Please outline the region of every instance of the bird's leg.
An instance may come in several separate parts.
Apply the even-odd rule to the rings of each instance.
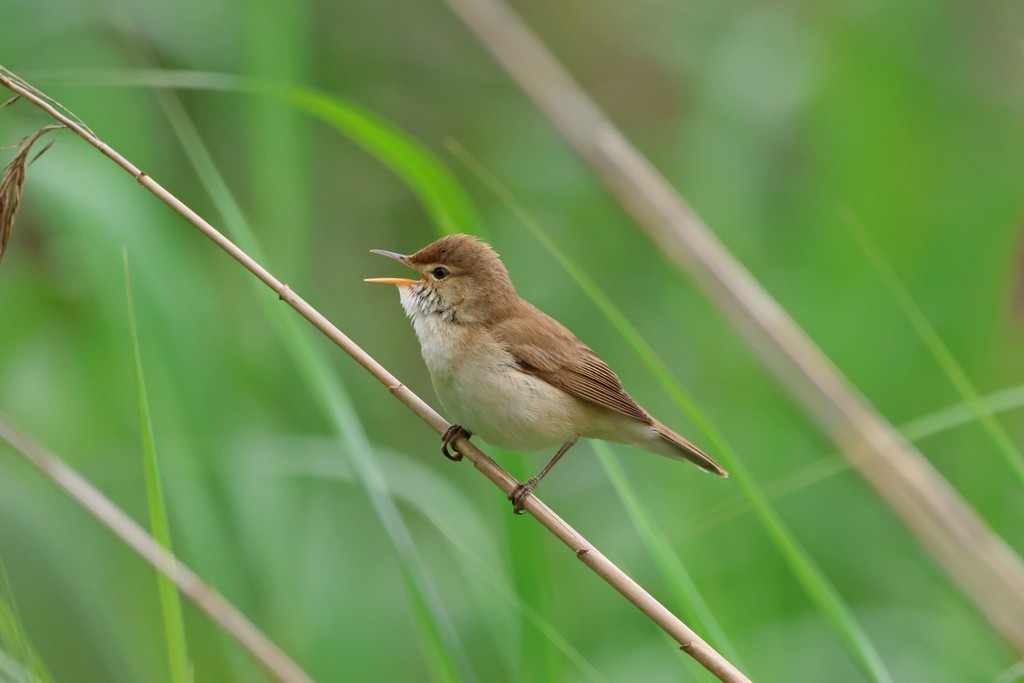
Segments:
[[[531,494],[538,484],[569,449],[576,443],[576,438],[565,442],[559,450],[537,475],[526,482],[518,484],[514,490],[508,495],[508,499],[513,502],[513,510],[514,514],[523,514],[524,510],[523,503],[526,497]]]
[[[442,445],[441,450],[444,455],[449,459],[457,462],[463,460],[463,456],[456,448],[453,455],[449,449],[453,441],[461,437],[470,438],[473,434],[458,424],[452,424],[446,431],[442,437]]]

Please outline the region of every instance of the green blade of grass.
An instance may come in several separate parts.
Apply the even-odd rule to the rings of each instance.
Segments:
[[[850,207],[845,206],[840,209],[846,225],[887,289],[940,368],[960,395],[1016,477],[1024,486],[1024,455],[994,415],[985,409],[979,393],[960,364],[917,303],[896,272],[879,250]]]
[[[763,484],[764,493],[772,500],[777,500],[841,473],[849,471],[852,466],[849,460],[833,454]],[[977,419],[976,406],[961,403],[919,417],[898,427],[898,431],[910,441],[919,441],[973,422]],[[696,516],[690,519],[688,527],[691,533],[706,532],[718,525],[743,515],[749,508],[740,500],[728,500],[709,507]],[[1024,408],[1024,384],[981,397],[982,411],[993,414]]]
[[[402,179],[417,196],[435,224],[445,233],[466,232],[481,234],[483,226],[472,200],[447,168],[431,152],[400,129],[377,116],[333,95],[306,88],[274,85],[264,91],[281,97],[328,123],[360,145]]]
[[[546,532],[538,525],[532,525],[525,529],[513,515],[505,515],[502,523],[514,588],[518,596],[542,613],[550,613],[555,607],[553,581],[549,559],[543,536]],[[519,642],[520,677],[525,680],[556,681],[560,679],[557,645],[543,629],[529,619],[526,612],[522,612],[520,626],[523,636]],[[500,449],[492,448],[490,454],[508,467],[523,463],[523,455],[511,456]],[[519,475],[517,479],[524,480],[531,475]]]
[[[19,677],[11,679],[30,683],[52,683],[52,678],[27,636],[14,599],[14,594],[9,582],[5,564],[0,556],[0,654],[6,654],[7,671],[16,672]],[[0,664],[0,675],[5,672],[4,666]],[[5,680],[2,674],[0,680]],[[10,596],[10,602],[6,596]]]
[[[395,550],[410,593],[410,601],[433,678],[439,681],[472,681],[476,678],[449,614],[417,551],[413,538],[390,494],[384,478],[372,457],[370,444],[351,400],[324,357],[314,346],[297,318],[275,304],[258,283],[254,283],[258,298],[304,380],[346,447],[342,450],[349,458],[378,518]],[[160,101],[182,145],[223,219],[229,235],[259,262],[268,263],[242,211],[178,100],[166,93],[158,92]]]
[[[30,672],[24,665],[24,664],[0,647],[0,680],[4,683],[35,683]]]
[[[977,419],[979,406],[966,402],[933,412],[910,421],[899,427],[899,431],[908,439],[916,441],[931,437],[953,428],[965,425]],[[993,415],[1024,407],[1024,385],[1018,385],[1004,390],[980,397],[980,408],[984,415]]]
[[[869,679],[878,683],[890,683],[892,678],[876,649],[838,592],[807,552],[798,542],[771,506],[767,498],[722,434],[707,415],[700,409],[643,337],[587,273],[555,244],[543,229],[501,183],[462,147],[456,144],[449,147],[510,209],[560,264],[624,339],[678,406],[705,435],[723,461],[733,480],[737,482],[750,506],[807,594],[832,625],[851,658]],[[624,477],[617,477],[617,487],[629,487]],[[658,550],[648,546],[652,556],[657,556]]]
[[[173,580],[180,591],[250,653],[266,672],[282,682],[311,683],[312,679],[273,642],[262,633],[238,610],[219,593],[157,542],[155,538],[75,470],[15,427],[0,412],[0,441],[5,443],[28,464],[147,563]]]
[[[309,262],[312,239],[316,225],[310,200],[314,191],[313,168],[309,161],[310,148],[306,123],[301,112],[287,103],[268,98],[259,98],[238,109],[246,123],[245,132],[249,139],[250,162],[246,167],[253,189],[251,215],[258,216],[263,226],[289,226],[288,230],[269,237],[279,265],[295,272],[296,276],[290,283],[293,287],[306,285],[311,269],[301,267]],[[292,82],[311,72],[312,3],[290,0],[268,0],[240,15],[244,70],[253,77]]]
[[[142,69],[133,71],[113,70],[60,70],[40,73],[44,80],[83,83],[112,87],[147,87],[151,88],[209,90],[251,94],[281,99],[326,123],[345,135],[396,174],[417,197],[434,223],[446,233],[463,232],[484,235],[485,229],[474,203],[448,168],[425,146],[385,119],[341,97],[315,89],[278,82],[213,72]]]
[[[125,291],[127,303],[129,328],[133,351],[141,442],[151,529],[154,539],[169,552],[173,553],[169,523],[155,444],[152,419],[148,403],[138,331],[132,294],[127,248],[123,253]],[[157,572],[156,576],[161,607],[171,678],[176,683],[189,683],[191,679],[189,658],[180,598],[174,583],[162,573]]]
[[[576,668],[583,679],[600,683],[607,679],[543,616],[544,611],[531,604],[509,585],[508,577],[500,575],[486,558],[498,556],[499,547],[495,538],[476,517],[472,502],[461,495],[451,481],[415,459],[377,448],[375,452],[392,487],[393,495],[427,521],[455,548],[466,563],[462,565],[468,582],[478,579],[484,579],[489,597],[498,596],[516,610]],[[246,476],[281,476],[309,478],[335,483],[355,483],[355,476],[348,464],[334,457],[325,440],[305,437],[277,437],[279,443],[275,443],[272,436],[260,436],[258,450],[246,442],[241,448],[248,456],[245,465]],[[513,664],[502,660],[511,680],[525,680],[529,677],[512,668]],[[423,496],[424,489],[435,493],[429,498]],[[278,457],[276,453],[289,453],[287,458]]]
[[[736,648],[714,615],[678,554],[672,547],[666,536],[652,520],[613,454],[611,446],[606,442],[594,440],[592,445],[613,486],[641,539],[662,575],[663,579],[674,591],[680,604],[684,606],[704,634],[705,639],[712,644],[739,668],[746,669]]]

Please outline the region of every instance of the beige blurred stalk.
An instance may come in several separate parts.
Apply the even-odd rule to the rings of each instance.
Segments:
[[[312,683],[312,679],[236,608],[159,543],[132,519],[73,469],[13,426],[6,416],[0,412],[0,440],[4,441],[112,532],[147,562],[173,582],[180,592],[244,647],[269,674],[283,683]]]
[[[1024,654],[1024,567],[1019,556],[987,527],[971,507],[913,446],[856,391],[813,341],[728,250],[649,161],[635,149],[522,20],[500,0],[445,0],[451,11],[461,19],[599,177],[637,223],[672,261],[689,273],[718,308],[730,319],[756,354],[806,410],[993,625],[1018,653]]]

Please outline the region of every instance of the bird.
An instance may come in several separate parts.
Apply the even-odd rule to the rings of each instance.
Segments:
[[[375,249],[370,252],[391,258],[416,271],[421,278],[367,278],[367,282],[397,285],[402,306],[413,327],[436,394],[454,422],[442,438],[442,453],[455,461],[463,456],[448,449],[457,438],[477,435],[489,443],[510,450],[532,451],[560,447],[539,474],[516,486],[508,496],[516,514],[524,512],[524,502],[550,470],[581,437],[628,444],[656,454],[690,462],[705,471],[727,478],[727,472],[700,448],[653,417],[628,394],[609,365],[567,328],[519,296],[505,266],[492,246],[469,234],[449,234],[410,255]]]

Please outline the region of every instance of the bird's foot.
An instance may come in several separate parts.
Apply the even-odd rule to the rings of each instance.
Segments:
[[[442,443],[441,452],[449,459],[456,462],[463,460],[463,455],[452,445],[453,441],[461,437],[470,438],[473,434],[459,425],[453,424],[447,430],[442,437]]]
[[[539,482],[538,478],[534,477],[524,483],[518,484],[508,496],[508,500],[512,501],[514,514],[524,514],[524,501],[532,492],[536,487]]]

